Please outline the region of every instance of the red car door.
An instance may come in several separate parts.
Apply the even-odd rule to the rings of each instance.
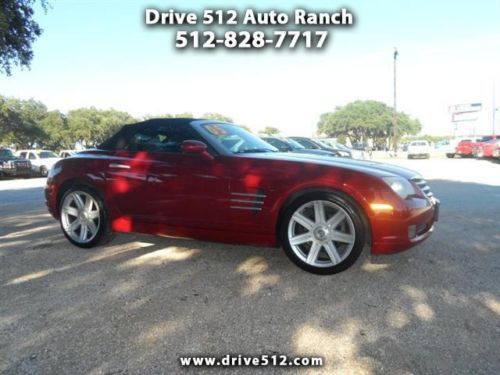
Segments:
[[[136,222],[147,225],[153,231],[162,232],[162,227],[178,226],[182,227],[214,229],[221,226],[227,216],[227,206],[220,203],[228,198],[228,179],[223,172],[217,158],[207,153],[201,154],[192,154],[182,153],[182,142],[188,140],[201,140],[198,134],[188,125],[150,125],[142,127],[135,127],[122,143],[122,149],[115,152],[114,156],[110,158],[107,175],[109,192],[121,216],[120,226],[133,228]]]
[[[211,229],[222,228],[227,221],[229,179],[224,171],[224,167],[219,158],[203,154],[171,153],[158,154],[158,158],[162,162],[155,163],[153,169],[155,180],[150,183],[150,192],[149,199],[153,199],[153,205],[158,208],[154,219],[169,225],[179,226],[188,228]],[[175,166],[175,176],[170,176],[168,172],[174,170],[165,165]]]
[[[143,221],[151,215],[152,211],[152,207],[149,203],[147,197],[148,183],[151,177],[150,172],[154,163],[149,153],[142,151],[138,151],[118,150],[108,158],[108,162],[106,172],[106,193],[119,220],[132,223],[138,221]]]

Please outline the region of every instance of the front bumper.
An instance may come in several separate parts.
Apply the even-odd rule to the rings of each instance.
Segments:
[[[17,168],[4,168],[0,170],[5,176],[12,177],[26,177],[31,176],[31,168],[25,168],[21,169]]]
[[[412,208],[409,213],[406,219],[389,217],[372,220],[372,254],[379,255],[398,252],[406,250],[426,240],[432,233],[435,227],[435,222],[438,221],[439,215],[440,201],[433,197],[427,200],[428,204],[423,207]]]

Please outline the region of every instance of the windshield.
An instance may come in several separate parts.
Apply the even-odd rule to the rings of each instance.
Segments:
[[[428,144],[424,141],[415,141],[417,142],[413,142],[409,145],[414,146],[425,146]]]
[[[278,152],[276,148],[240,127],[235,125],[229,124],[213,123],[215,124],[203,124],[201,127],[210,140],[224,147],[228,151],[234,154],[246,153],[269,152]]]
[[[294,140],[290,138],[286,138],[286,142],[294,149],[305,149],[305,147],[301,145],[301,144]]]
[[[314,141],[319,144],[325,147],[332,148],[332,143],[331,145],[328,141],[321,139],[315,139]]]
[[[338,143],[330,142],[331,144],[334,148],[346,151],[350,151],[349,147],[346,146],[342,144]]]
[[[50,158],[57,158],[57,156],[54,152],[50,151],[42,151],[37,153],[39,157],[39,158],[43,159]]]
[[[11,150],[9,149],[4,149],[0,150],[0,157],[3,158],[14,158],[14,156]]]

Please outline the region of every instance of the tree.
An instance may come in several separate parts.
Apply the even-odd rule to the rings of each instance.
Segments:
[[[10,76],[13,65],[29,68],[33,56],[32,45],[37,38],[42,34],[42,30],[38,24],[33,19],[34,12],[33,7],[35,0],[2,0],[0,3],[0,71]],[[47,4],[47,0],[41,0],[42,7],[46,10]]]
[[[68,113],[68,125],[71,136],[72,143],[80,143],[87,147],[94,147],[98,145],[108,138],[124,125],[128,123],[133,123],[138,121],[127,113],[113,109],[105,110],[99,110],[93,107],[73,110]]]
[[[393,128],[392,121],[392,108],[381,102],[371,100],[363,101],[358,100],[341,107],[336,107],[334,111],[322,114],[318,123],[318,128],[319,132],[330,137],[348,136],[352,143],[364,141],[370,137],[376,144],[385,144],[390,140]],[[419,121],[410,117],[406,113],[398,112],[398,127],[400,136],[416,134],[421,130],[421,125]]]
[[[203,116],[204,119],[218,120],[220,121],[232,123],[233,121],[233,119],[227,116],[217,113],[205,113]]]
[[[270,126],[268,126],[264,128],[264,129],[261,133],[268,135],[275,135],[280,133],[280,130],[278,128]]]
[[[170,114],[166,113],[168,114],[158,115],[147,114],[143,116],[143,120],[155,119],[164,118],[171,118],[175,117],[171,114]]]
[[[21,100],[14,98],[6,98],[2,97],[0,100],[0,120],[2,123],[0,130],[0,141],[9,145],[14,145],[20,148],[30,148],[36,145],[41,145],[47,139],[47,135],[41,127],[40,122],[47,116],[47,107],[42,103],[32,99],[28,100]]]
[[[44,119],[40,121],[40,125],[46,136],[46,137],[43,141],[42,147],[54,150],[67,149],[72,148],[71,136],[68,124],[67,117],[59,111],[55,110],[47,113]]]
[[[180,113],[175,115],[174,117],[177,118],[192,118],[194,117],[192,113],[190,112],[183,112],[185,113]]]

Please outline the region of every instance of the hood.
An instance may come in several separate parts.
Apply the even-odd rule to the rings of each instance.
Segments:
[[[14,156],[5,156],[0,158],[0,162],[4,162],[16,160],[22,160]]]
[[[334,155],[334,153],[329,151],[312,149],[296,149],[292,151],[293,153],[302,154],[306,154],[324,156],[330,156]]]
[[[40,163],[43,164],[53,165],[54,164],[58,161],[62,159],[57,157],[55,158],[49,158],[39,159]]]
[[[395,175],[410,179],[414,177],[421,177],[418,172],[399,166],[372,161],[352,159],[337,157],[312,155],[308,154],[286,153],[277,152],[275,153],[248,154],[242,154],[243,157],[247,157],[274,160],[281,160],[302,163],[315,163],[323,165],[327,165],[346,169],[355,170],[360,172],[378,176],[391,176]]]

